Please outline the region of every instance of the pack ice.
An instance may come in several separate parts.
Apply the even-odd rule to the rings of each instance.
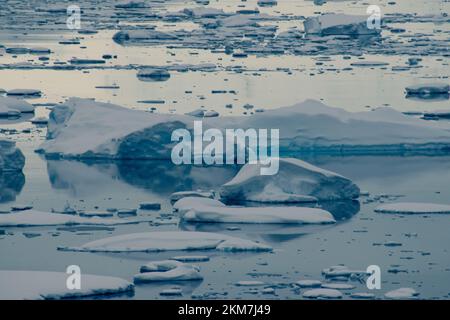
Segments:
[[[307,34],[332,35],[377,35],[382,31],[378,29],[369,29],[367,26],[367,16],[363,16],[329,13],[331,14],[325,14],[318,16],[308,17],[304,22],[304,29]]]
[[[292,158],[279,158],[279,170],[277,174],[272,176],[262,175],[260,173],[261,164],[248,164],[244,165],[235,177],[230,181],[222,186],[220,193],[221,198],[225,200],[239,200],[261,202],[313,202],[319,200],[337,200],[354,199],[358,197],[360,192],[359,188],[349,179],[333,172],[322,169],[301,160]]]
[[[59,250],[90,252],[154,252],[167,251],[190,250],[214,250],[230,252],[247,251],[272,251],[272,248],[267,245],[248,240],[217,233],[199,232],[167,231],[150,232],[127,234],[110,237],[90,242],[79,247],[60,247]]]
[[[73,290],[68,289],[66,283],[69,274],[61,272],[39,271],[18,271],[0,270],[0,300],[16,300],[59,299],[78,298],[90,296],[95,296],[124,293],[129,292],[134,292],[134,285],[127,281],[116,277],[82,274],[81,289]]]
[[[335,221],[332,215],[328,212],[318,208],[296,207],[254,207],[226,206],[219,201],[211,199],[201,198],[183,198],[173,205],[180,214],[182,220],[189,222],[218,223],[243,223],[247,224],[260,223],[285,224],[319,224],[334,223]]]
[[[432,122],[408,116],[388,107],[378,108],[374,111],[356,112],[348,112],[339,108],[332,108],[312,99],[302,103],[248,116],[229,116],[203,119],[203,128],[232,129],[268,129],[278,128],[280,132],[280,155],[307,152],[334,154],[396,154],[406,152],[432,152],[446,151],[450,146],[450,123]],[[171,151],[176,142],[171,142],[171,134],[175,129],[182,128],[192,130],[195,117],[184,115],[149,113],[85,99],[71,98],[65,103],[55,106],[50,114],[48,126],[47,140],[41,145],[40,150],[48,155],[54,155],[72,158],[137,159],[170,159]]]
[[[25,158],[21,151],[17,148],[15,142],[8,140],[0,139],[0,172],[5,171],[21,171],[25,164]]]

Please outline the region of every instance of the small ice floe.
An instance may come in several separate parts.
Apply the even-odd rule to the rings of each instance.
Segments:
[[[346,266],[342,265],[337,265],[339,266],[332,266],[328,268],[322,269],[322,273],[325,277],[326,278],[330,279],[341,278],[359,278],[368,275],[366,271],[364,270],[354,270],[350,269]]]
[[[352,63],[351,62],[351,66],[362,67],[378,67],[390,65],[389,64],[388,62],[376,61],[357,61]]]
[[[423,113],[423,119],[430,120],[446,119],[450,119],[450,110],[438,110],[434,111],[428,112]]]
[[[450,205],[443,204],[425,203],[406,202],[402,203],[394,203],[384,204],[379,206],[375,208],[375,212],[381,213],[402,214],[450,214]]]
[[[208,256],[196,255],[188,256],[175,256],[169,259],[186,263],[197,262],[206,262],[210,260],[210,259]]]
[[[7,91],[7,95],[10,96],[19,96],[36,97],[40,97],[42,93],[40,90],[34,89],[15,89]]]
[[[117,43],[122,44],[129,43],[137,43],[149,41],[158,41],[156,42],[165,41],[173,41],[179,38],[175,35],[150,29],[144,29],[142,30],[123,30],[118,32],[113,36],[113,40]]]
[[[295,283],[302,288],[317,288],[321,287],[322,283],[322,282],[318,280],[314,280],[307,279],[303,280],[300,280]]]
[[[32,119],[29,121],[33,124],[42,125],[47,125],[48,123],[48,118],[44,117],[36,117]]]
[[[219,201],[210,199],[194,198],[185,198],[180,200],[182,204],[175,203],[175,207],[178,211],[182,220],[187,222],[220,223],[235,223],[252,224],[256,223],[283,224],[321,224],[334,223],[335,220],[329,212],[319,208],[299,207],[254,207],[226,206]],[[205,200],[213,200],[211,201],[203,201]]]
[[[195,191],[181,191],[173,193],[170,196],[170,200],[171,202],[175,202],[183,198],[187,197],[191,197],[210,198],[210,199],[214,198],[214,192],[212,191],[206,191],[199,190]]]
[[[19,112],[20,113],[33,113],[35,109],[35,107],[29,103],[21,99],[17,99],[8,97],[4,97],[0,96],[0,110],[5,109],[14,110]]]
[[[325,283],[320,286],[323,288],[329,289],[344,290],[351,290],[355,288],[355,286],[351,284],[343,283]]]
[[[25,164],[25,158],[21,151],[16,147],[16,142],[8,140],[0,139],[0,171],[4,172],[11,171],[21,171]]]
[[[109,211],[93,210],[91,211],[80,211],[79,214],[82,217],[113,217],[114,215],[114,213]]]
[[[265,7],[276,6],[278,2],[276,1],[278,0],[258,0],[257,4],[259,5],[257,6]]]
[[[94,64],[104,64],[106,61],[102,59],[87,59],[75,58],[68,61],[72,64],[77,65]]]
[[[402,300],[407,299],[416,299],[419,294],[417,291],[412,288],[401,288],[394,290],[390,291],[385,294],[385,297],[389,299],[398,299]]]
[[[161,208],[161,204],[159,203],[141,203],[139,206],[140,209],[143,210],[160,210]]]
[[[63,299],[110,295],[115,294],[134,293],[134,285],[127,281],[116,277],[82,274],[81,288],[77,290],[72,290],[67,287],[67,282],[68,274],[63,272],[37,271],[12,271],[0,270],[0,277],[0,300],[20,300]]]
[[[239,281],[234,284],[237,286],[243,286],[248,287],[261,286],[265,285],[265,283],[261,281],[251,280],[242,280],[244,281]]]
[[[41,47],[33,47],[29,49],[29,53],[34,54],[50,54],[51,52],[51,50],[47,48]]]
[[[203,118],[206,111],[203,109],[196,109],[196,110],[186,113],[185,114],[190,116],[199,118]]]
[[[209,110],[211,111],[206,111],[203,115],[203,117],[207,118],[210,117],[218,117],[219,115],[219,113],[213,110]]]
[[[262,164],[248,164],[244,165],[235,177],[230,181],[222,186],[220,193],[220,197],[225,200],[240,200],[260,202],[271,202],[275,203],[280,202],[314,202],[318,200],[335,200],[354,199],[358,197],[360,190],[351,180],[347,178],[330,171],[319,168],[304,161],[293,158],[279,158],[279,170],[277,174],[273,175],[260,175]]]
[[[214,207],[220,206],[225,207],[225,204],[215,199],[208,198],[202,197],[197,197],[187,196],[189,197],[184,197],[177,201],[173,204],[173,211],[178,213],[179,215],[183,215],[199,206],[216,206]]]
[[[429,83],[427,84],[423,84],[411,86],[405,88],[407,94],[410,95],[428,96],[442,94],[448,94],[450,90],[450,86],[448,84],[442,83]]]
[[[166,81],[170,78],[170,74],[167,70],[163,69],[151,68],[144,68],[139,70],[137,76],[140,80],[144,80],[144,81],[148,80],[157,81]]]
[[[16,227],[39,226],[69,225],[111,225],[133,223],[133,221],[128,221],[116,219],[92,218],[83,217],[65,214],[42,212],[34,210],[25,210],[12,214],[4,215],[0,215],[0,226],[5,227]]]
[[[130,209],[124,208],[126,209],[118,209],[116,212],[119,217],[130,216],[136,216],[137,214],[137,209]]]
[[[29,210],[33,208],[34,207],[30,205],[20,204],[16,204],[12,206],[11,207],[11,211],[22,211]]]
[[[190,250],[215,250],[229,252],[249,251],[260,252],[272,251],[272,248],[264,244],[244,239],[216,233],[200,232],[165,231],[159,232],[151,232],[128,234],[110,237],[90,242],[79,247],[60,248],[63,250],[91,252],[152,252],[167,251]]]
[[[361,293],[357,292],[358,293],[352,293],[350,296],[351,298],[356,299],[374,299],[375,297],[376,296],[372,293],[368,293],[362,292]]]
[[[304,29],[307,34],[332,35],[376,35],[382,31],[375,28],[370,30],[367,26],[367,16],[361,16],[342,14],[324,14],[319,16],[309,17],[304,21]]]
[[[203,280],[199,267],[181,262],[173,260],[165,260],[161,261],[154,261],[140,267],[140,274],[136,274],[134,277],[134,282],[139,283],[161,281],[182,281]]]
[[[313,299],[341,299],[344,295],[339,291],[335,289],[331,289],[319,288],[317,289],[313,289],[306,291],[303,293],[303,297]]]
[[[123,1],[119,3],[114,5],[115,8],[120,9],[131,9],[146,8],[147,4],[143,1],[137,1],[131,0],[133,1]]]
[[[178,287],[173,288],[165,289],[159,293],[162,296],[182,296],[182,289]]]
[[[29,53],[29,49],[24,47],[9,47],[5,49],[5,52],[9,54],[25,54]]]

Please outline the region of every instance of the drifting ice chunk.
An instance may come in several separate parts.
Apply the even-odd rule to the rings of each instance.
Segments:
[[[246,164],[231,181],[222,186],[220,193],[221,198],[227,200],[240,200],[260,202],[313,202],[319,200],[333,200],[354,199],[359,196],[359,188],[350,180],[333,172],[321,169],[301,160],[290,158],[279,158],[279,170],[276,175],[270,176],[260,174],[261,164]]]
[[[0,275],[0,300],[39,299],[63,299],[124,293],[129,292],[134,292],[134,285],[127,281],[119,278],[114,277],[82,274],[82,284],[80,290],[70,290],[66,285],[68,274],[61,272],[35,271],[9,271],[1,270]]]
[[[210,191],[181,191],[173,193],[170,195],[170,199],[173,203],[174,202],[186,197],[193,197],[206,198],[210,198],[210,199],[214,198],[214,193]]]
[[[301,280],[296,282],[296,284],[300,286],[302,288],[308,288],[321,287],[322,283],[321,281],[317,280]]]
[[[205,262],[210,260],[208,256],[203,256],[197,255],[195,256],[176,256],[171,258],[171,260],[174,260],[186,263],[197,262]]]
[[[141,266],[140,271],[141,273],[134,276],[134,282],[137,283],[147,282],[162,281],[177,281],[198,280],[202,280],[203,278],[200,273],[199,267],[192,265],[172,260],[166,260],[162,261],[157,261],[151,262],[145,265]]]
[[[395,203],[385,204],[380,206],[375,209],[375,211],[380,213],[415,214],[450,214],[450,205],[441,204],[425,203],[416,203],[412,202],[410,203]]]
[[[189,211],[196,208],[196,207],[203,206],[210,206],[221,207],[219,206],[225,207],[225,204],[217,200],[209,198],[200,197],[192,196],[187,196],[189,197],[184,197],[174,203],[173,206],[174,211],[180,213],[178,214],[183,215]]]
[[[226,206],[219,201],[208,199],[208,202],[203,199],[199,198],[197,204],[195,204],[195,198],[190,198],[186,200],[184,199],[187,204],[176,206],[181,213],[181,219],[188,222],[223,223],[247,223],[245,224],[258,223],[289,224],[317,224],[334,223],[335,221],[332,215],[328,212],[324,210],[316,208],[298,207],[248,207]]]
[[[34,106],[23,100],[16,99],[14,98],[4,97],[0,97],[0,110],[3,108],[14,110],[16,110],[20,113],[30,113],[34,112]]]
[[[276,6],[277,4],[277,0],[258,0],[257,4],[262,7],[269,6]]]
[[[367,28],[367,16],[358,16],[342,14],[326,14],[308,18],[304,22],[304,26],[305,32],[309,34],[332,35],[374,35],[378,34],[382,31],[378,29],[371,29]]]
[[[355,288],[355,286],[350,284],[342,283],[326,283],[321,285],[322,288],[330,289],[345,290],[351,290]]]
[[[339,299],[343,296],[341,292],[337,290],[333,289],[329,289],[319,288],[318,289],[314,289],[306,291],[303,293],[303,297],[307,298],[318,299]]]
[[[20,171],[23,169],[25,162],[25,158],[21,151],[16,147],[15,142],[7,140],[0,139],[0,171]]]
[[[419,294],[414,289],[410,288],[401,288],[399,289],[393,290],[386,293],[385,296],[386,298],[391,299],[412,299],[416,298]]]
[[[62,249],[70,251],[99,252],[151,252],[166,251],[189,250],[208,250],[231,251],[272,251],[271,247],[248,240],[238,238],[216,233],[200,232],[166,231],[168,232],[152,232],[128,234],[111,237],[98,240],[85,244],[80,247],[62,248]]]
[[[26,210],[18,213],[4,215],[0,215],[0,226],[5,227],[15,227],[38,226],[70,225],[116,225],[133,223],[134,221],[121,220],[115,219],[89,218],[64,214],[42,212],[34,210]]]
[[[450,86],[448,84],[438,83],[428,83],[430,84],[425,84],[417,85],[406,87],[406,90],[407,94],[414,95],[425,95],[444,94],[449,93],[450,90]]]
[[[145,68],[140,70],[139,69],[137,76],[140,79],[144,79],[142,80],[148,79],[156,81],[165,81],[169,79],[170,78],[170,74],[167,70],[163,69]]]
[[[144,30],[125,30],[117,32],[113,37],[113,40],[118,43],[121,44],[128,42],[154,41],[175,40],[178,38],[173,35],[167,33],[156,31],[152,29],[146,29]]]

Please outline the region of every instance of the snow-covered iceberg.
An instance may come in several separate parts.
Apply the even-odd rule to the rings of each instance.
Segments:
[[[286,224],[319,224],[334,223],[335,221],[332,215],[328,212],[319,208],[299,207],[252,207],[226,206],[219,201],[210,199],[200,198],[184,198],[174,204],[180,214],[183,221],[190,222],[217,223],[237,223],[250,224],[259,223]]]
[[[67,281],[69,274],[61,272],[39,271],[18,271],[0,270],[0,300],[30,300],[53,299],[62,299],[77,298],[99,296],[134,292],[134,285],[127,281],[116,277],[82,274],[81,288],[72,290],[67,287]]]
[[[341,200],[354,199],[358,197],[360,193],[359,188],[349,179],[333,172],[322,169],[301,160],[292,158],[279,158],[279,170],[277,174],[272,176],[264,175],[260,175],[260,170],[261,164],[248,164],[244,165],[235,177],[230,181],[222,186],[220,193],[220,197],[225,200],[234,200],[262,202],[313,202],[319,200]]]
[[[367,26],[367,16],[362,16],[342,14],[336,14],[333,13],[329,14],[325,14],[318,16],[308,17],[304,22],[304,29],[307,34],[332,35],[350,35],[354,36],[365,35],[376,35],[380,33],[381,29],[369,29]]]
[[[384,204],[377,207],[374,211],[381,213],[404,214],[450,214],[450,205],[442,204],[426,203],[404,202],[402,203],[394,203]]]
[[[60,250],[73,251],[96,252],[154,252],[167,251],[190,250],[214,250],[231,252],[248,251],[272,251],[272,248],[267,245],[248,240],[217,233],[199,232],[167,231],[150,232],[127,234],[115,236],[93,241],[78,247],[61,247]]]
[[[200,270],[198,266],[193,265],[173,260],[164,260],[162,261],[157,261],[149,262],[148,264],[141,266],[140,273],[134,276],[134,282],[137,283],[147,282],[164,281],[183,281],[202,280],[203,278],[200,273]]]
[[[297,105],[271,110],[249,116],[231,116],[211,118],[203,118],[203,128],[232,129],[280,129],[280,156],[284,156],[308,152],[332,154],[390,154],[438,152],[447,152],[450,148],[450,123],[427,121],[405,115],[391,108],[379,108],[373,111],[357,112],[348,112],[342,109],[329,107],[317,101],[309,100]],[[177,144],[171,141],[171,133],[176,129],[183,128],[192,130],[196,118],[184,115],[150,113],[127,109],[116,105],[96,102],[91,100],[72,98],[65,103],[54,107],[49,117],[47,140],[41,146],[41,151],[47,154],[75,158],[134,159],[171,159],[171,149]]]
[[[25,158],[21,151],[17,148],[15,142],[13,141],[0,139],[0,171],[21,171],[25,164]]]

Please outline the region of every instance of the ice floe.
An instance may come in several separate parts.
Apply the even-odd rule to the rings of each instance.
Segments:
[[[409,299],[416,299],[419,294],[417,291],[412,288],[401,288],[394,290],[390,291],[385,294],[385,297],[389,299],[398,299],[402,300]]]
[[[156,261],[150,262],[145,265],[141,266],[140,270],[140,274],[136,274],[134,277],[134,282],[137,283],[147,282],[162,281],[183,281],[202,280],[203,278],[200,273],[199,267],[181,262],[173,260],[165,260],[161,261]]]
[[[270,251],[273,249],[265,244],[221,234],[204,232],[162,231],[150,232],[120,235],[93,241],[78,247],[62,247],[60,250],[94,252],[152,252],[167,251],[190,250],[214,250],[230,252],[249,251],[253,251],[257,252],[264,251]]]
[[[300,280],[295,283],[302,288],[316,288],[321,287],[322,283],[322,282],[318,280],[313,280],[308,279],[304,280]]]
[[[214,198],[214,192],[210,191],[206,191],[199,190],[195,191],[179,191],[171,194],[169,199],[173,202],[175,202],[183,198],[190,197],[207,198],[211,199]]]
[[[25,164],[25,158],[21,151],[16,147],[16,142],[8,140],[0,139],[0,172],[7,171],[21,171]]]
[[[35,107],[29,103],[23,100],[8,97],[4,97],[0,96],[0,110],[12,110],[17,111],[20,113],[30,113],[34,112]]]
[[[342,14],[324,14],[319,16],[308,17],[304,22],[304,26],[305,32],[309,34],[332,35],[375,35],[380,33],[381,29],[369,29],[367,26],[367,16],[361,16]]]
[[[321,224],[334,223],[335,221],[332,215],[328,212],[322,209],[305,207],[254,207],[226,206],[219,201],[210,199],[197,198],[185,198],[180,200],[181,204],[175,203],[174,207],[179,211],[182,221],[191,222],[216,223],[235,223],[252,224],[256,223],[289,224]]]
[[[244,165],[235,177],[230,181],[222,186],[220,193],[220,197],[225,200],[240,200],[260,202],[314,202],[318,200],[335,200],[354,199],[358,197],[360,191],[358,187],[349,179],[330,171],[319,168],[304,161],[293,158],[279,158],[279,170],[277,174],[270,176],[260,174],[260,170],[263,164],[248,164]]]
[[[303,293],[303,297],[313,299],[341,299],[344,295],[339,291],[335,289],[316,288],[318,289],[314,289],[308,290]]]
[[[413,202],[404,202],[400,203],[394,203],[384,204],[377,207],[374,211],[381,213],[404,214],[450,214],[450,205],[444,204],[425,203]]]
[[[70,290],[67,285],[68,274],[61,272],[39,271],[18,271],[0,270],[0,300],[19,300],[64,299],[111,295],[114,294],[134,293],[134,285],[127,281],[116,277],[82,274],[82,284],[80,289]]]

